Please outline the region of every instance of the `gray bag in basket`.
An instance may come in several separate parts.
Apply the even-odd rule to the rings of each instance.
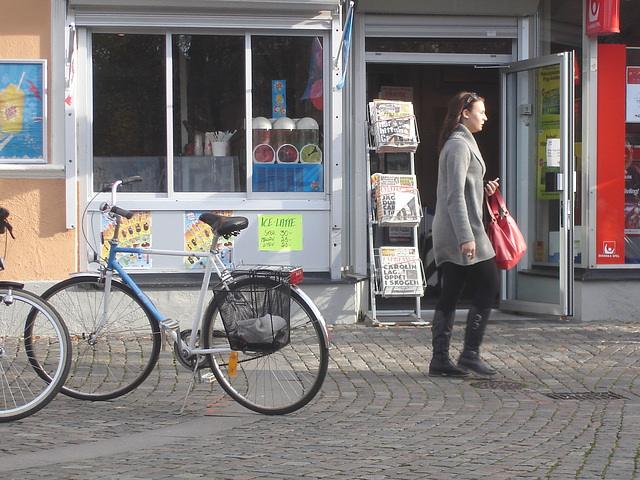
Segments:
[[[281,316],[267,314],[258,318],[251,318],[238,320],[237,325],[237,334],[248,343],[258,344],[263,343],[271,343],[274,339],[279,331],[287,326],[287,321]]]

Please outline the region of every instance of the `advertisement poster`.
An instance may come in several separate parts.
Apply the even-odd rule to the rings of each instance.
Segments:
[[[0,162],[8,163],[25,162],[45,162],[44,138],[45,122],[44,105],[46,105],[44,95],[45,61],[14,61],[2,60],[0,64]]]
[[[625,156],[625,220],[624,233],[628,235],[640,235],[640,145],[627,145]]]
[[[286,100],[286,80],[272,80],[272,113],[274,118],[286,117],[287,113]]]
[[[298,214],[286,215],[259,215],[259,250],[264,251],[298,251],[302,250],[302,215]]]
[[[151,211],[134,211],[131,219],[122,218],[120,229],[120,241],[119,246],[129,248],[151,248]],[[140,269],[151,268],[151,260],[149,255],[135,254],[122,254],[117,259],[118,263],[124,268]],[[102,218],[101,230],[103,240],[101,257],[105,258],[108,254],[108,240],[112,238],[116,224],[115,220],[104,214]]]
[[[631,123],[640,123],[640,66],[628,66],[626,74],[626,122]]]
[[[185,251],[201,252],[205,252],[210,250],[213,238],[211,228],[205,223],[198,220],[203,211],[197,212],[185,212],[184,217],[184,239]],[[233,267],[233,242],[232,238],[228,239],[220,238],[217,247],[220,253],[219,257],[224,265],[228,268]],[[207,259],[189,256],[184,259],[184,268],[191,269],[205,268]],[[226,216],[233,216],[233,211],[214,211],[210,213]]]
[[[560,65],[554,65],[538,69],[538,111],[539,115],[538,134],[538,172],[537,176],[538,182],[538,198],[547,200],[559,198],[559,192],[546,190],[546,172],[560,172],[559,161],[554,152],[560,150],[556,140],[560,138]]]

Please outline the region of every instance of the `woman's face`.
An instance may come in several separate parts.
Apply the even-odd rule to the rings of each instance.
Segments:
[[[467,127],[471,133],[475,133],[481,131],[485,122],[487,121],[484,102],[480,101],[476,101],[468,108],[464,109],[461,115],[461,123]]]

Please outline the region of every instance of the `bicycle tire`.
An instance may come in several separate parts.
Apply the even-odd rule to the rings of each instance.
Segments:
[[[112,281],[107,321],[98,335],[94,335],[102,314],[104,302],[104,279],[97,276],[80,276],[69,278],[49,288],[42,296],[55,307],[66,323],[70,334],[73,351],[71,369],[66,383],[60,392],[77,399],[96,401],[108,400],[122,396],[138,387],[149,375],[157,364],[161,345],[160,327],[148,308],[140,301],[131,288],[116,279]]]
[[[304,299],[295,289],[291,289],[291,311],[290,340],[287,345],[273,352],[251,352],[237,351],[236,375],[229,375],[229,353],[209,354],[210,366],[217,380],[228,395],[244,407],[259,413],[270,415],[286,414],[300,409],[311,401],[319,391],[327,374],[329,350],[323,331],[324,327]],[[205,313],[203,328],[203,340],[205,348],[211,348],[229,343],[226,337],[220,335],[224,330],[216,297],[210,303]],[[259,289],[269,289],[279,284],[275,281],[267,278],[242,278],[229,285],[232,292]]]
[[[14,421],[31,415],[48,405],[59,392],[63,385],[69,372],[71,357],[71,345],[67,328],[58,313],[48,304],[38,296],[28,291],[0,286],[0,422]],[[35,353],[41,361],[34,364]],[[46,371],[46,379],[41,373]]]

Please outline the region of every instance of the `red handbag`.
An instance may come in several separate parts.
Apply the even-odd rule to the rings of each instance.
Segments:
[[[486,201],[491,221],[487,227],[487,234],[492,244],[496,254],[495,260],[498,268],[504,270],[510,269],[516,265],[526,250],[527,246],[524,238],[514,218],[509,214],[500,191],[497,188],[492,196],[486,196]]]

